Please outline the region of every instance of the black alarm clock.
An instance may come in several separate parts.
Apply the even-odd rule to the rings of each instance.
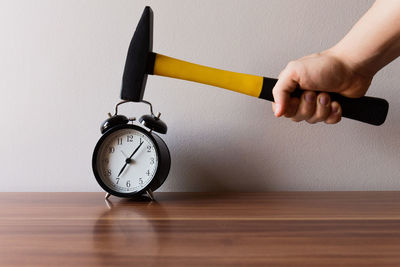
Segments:
[[[146,192],[150,198],[154,199],[152,192],[159,188],[167,178],[171,164],[171,159],[169,149],[165,143],[155,132],[162,134],[167,133],[167,126],[160,118],[160,112],[156,117],[153,113],[152,105],[148,102],[143,100],[140,101],[150,105],[151,114],[142,116],[139,120],[142,126],[133,124],[137,120],[134,118],[128,118],[123,115],[118,115],[118,106],[123,103],[132,101],[123,101],[117,104],[114,115],[109,114],[109,118],[101,125],[101,131],[102,135],[95,147],[92,159],[92,164],[93,172],[98,183],[107,192],[106,199],[111,195],[130,198],[142,196]]]

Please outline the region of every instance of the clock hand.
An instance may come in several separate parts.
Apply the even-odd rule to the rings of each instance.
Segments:
[[[143,140],[140,144],[133,152],[130,156],[131,157],[127,158],[124,165],[120,171],[117,177],[119,177],[125,168],[126,168],[127,164],[131,162],[131,159],[133,155],[137,152],[143,143],[144,142]]]
[[[122,153],[125,158],[129,158],[128,157],[122,150],[119,151]]]
[[[117,177],[121,176],[120,175],[126,167],[127,166],[127,162],[126,162],[120,171]]]
[[[135,149],[128,159],[131,159],[132,157],[139,149],[144,142],[145,141],[141,141],[140,145]]]

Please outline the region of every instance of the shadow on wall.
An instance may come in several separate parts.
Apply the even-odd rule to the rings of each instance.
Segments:
[[[375,127],[362,125],[362,127],[356,127],[350,128],[348,135],[354,135],[358,142],[360,146],[368,146],[373,147],[375,155],[382,157],[379,159],[383,161],[386,159],[399,161],[400,141],[399,137],[400,135],[400,99],[390,99],[389,101],[390,103],[388,116],[385,122],[382,126]]]
[[[273,191],[284,186],[286,182],[278,178],[282,176],[286,177],[297,173],[295,165],[287,168],[281,168],[276,164],[284,155],[273,155],[273,150],[267,140],[262,143],[253,142],[259,137],[256,132],[248,141],[242,141],[240,134],[227,136],[221,133],[211,136],[216,133],[204,131],[201,140],[190,135],[186,135],[181,132],[179,134],[188,138],[183,142],[170,145],[172,156],[172,167],[171,172],[162,190],[171,191],[183,191],[190,192],[203,191],[218,192],[222,191],[239,192]],[[343,141],[347,144],[353,140],[357,140],[357,144],[353,148],[359,151],[360,157],[356,159],[354,164],[358,165],[359,170],[354,166],[348,171],[352,174],[359,174],[358,181],[353,184],[349,184],[341,178],[334,175],[324,182],[324,176],[318,177],[299,176],[299,179],[292,180],[292,187],[309,188],[311,180],[319,190],[323,188],[337,188],[341,190],[349,188],[354,188],[364,189],[364,183],[371,183],[372,176],[363,176],[366,168],[375,162],[380,162],[390,169],[400,163],[398,153],[400,146],[400,140],[396,133],[400,133],[400,117],[395,116],[396,110],[392,110],[392,114],[387,123],[380,127],[371,126],[351,121],[352,127],[338,127],[330,132],[325,138],[332,143]],[[386,174],[382,173],[383,177],[374,179],[384,179],[383,184],[376,183],[377,189],[387,189],[390,183],[389,178]],[[339,159],[330,164],[326,162],[323,166],[332,169],[343,161]],[[343,155],[344,158],[348,157],[346,150],[342,150],[342,144],[336,148],[339,155]],[[347,170],[340,170],[337,175],[347,173]],[[325,185],[320,188],[319,183]],[[321,153],[326,156],[328,152]]]
[[[235,142],[226,138],[222,138],[218,140],[218,146],[199,141],[195,143],[187,144],[190,149],[178,152],[173,152],[172,167],[167,183],[168,191],[185,191],[190,192],[203,191],[216,192],[221,191],[240,192],[245,192],[268,191],[271,178],[279,176],[274,172],[272,164],[268,162],[268,154],[263,158],[258,157],[254,158],[247,157],[249,151],[244,151],[246,144]]]
[[[306,190],[383,190],[396,189],[399,185],[395,178],[400,162],[399,154],[400,144],[400,99],[390,99],[390,107],[387,121],[381,126],[372,126],[344,118],[342,124],[336,126],[296,124],[289,121],[280,125],[279,121],[263,120],[264,105],[253,105],[251,111],[233,101],[221,103],[218,107],[224,111],[234,111],[228,115],[238,119],[221,124],[219,118],[201,117],[194,123],[186,127],[172,123],[171,131],[166,137],[172,156],[172,170],[161,191],[229,191],[234,192],[243,191]],[[288,138],[297,150],[289,151],[290,146],[282,142]],[[313,160],[322,165],[314,171],[310,170]],[[311,151],[316,155],[302,158],[302,154]],[[183,117],[175,117],[175,122],[188,121]],[[287,159],[293,164],[286,165],[281,161]],[[249,133],[245,129],[258,129]],[[333,160],[325,160],[331,157],[333,152],[334,156]],[[254,126],[262,120],[264,124]],[[300,169],[304,165],[310,169]],[[282,128],[285,132],[281,133]]]

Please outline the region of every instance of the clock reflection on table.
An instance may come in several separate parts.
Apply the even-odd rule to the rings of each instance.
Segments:
[[[100,214],[93,227],[93,247],[100,264],[112,266],[117,263],[120,264],[131,264],[133,259],[137,263],[153,264],[162,261],[153,255],[161,255],[164,247],[168,245],[168,236],[167,234],[170,230],[169,217],[162,205],[155,201],[151,201],[144,196],[139,199],[119,199],[114,202],[106,199],[105,211]]]

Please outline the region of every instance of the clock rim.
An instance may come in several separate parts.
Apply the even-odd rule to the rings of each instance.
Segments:
[[[92,157],[92,169],[95,177],[98,183],[102,188],[102,189],[111,194],[115,196],[127,198],[131,198],[139,196],[145,193],[149,189],[151,189],[153,184],[159,179],[159,175],[161,172],[162,161],[159,144],[152,134],[145,129],[139,126],[131,124],[126,124],[122,125],[118,125],[111,128],[104,133],[100,138],[96,144]],[[124,193],[118,192],[110,188],[104,183],[99,174],[97,170],[97,155],[99,151],[100,147],[107,137],[113,133],[122,129],[134,129],[146,135],[153,143],[157,154],[158,162],[157,169],[151,181],[142,189],[138,191],[129,193]]]

